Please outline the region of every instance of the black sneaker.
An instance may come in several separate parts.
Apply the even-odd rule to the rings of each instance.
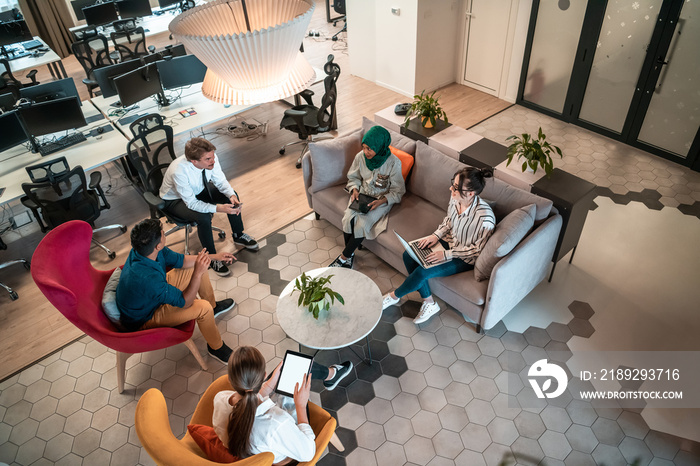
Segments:
[[[332,391],[337,386],[339,382],[347,376],[353,368],[353,364],[351,361],[347,361],[340,364],[336,364],[330,367],[335,368],[335,373],[334,377],[329,380],[325,380],[323,383],[324,387],[329,391]]]
[[[215,316],[223,314],[231,310],[235,305],[235,300],[228,298],[217,302],[216,301],[216,305],[213,310]]]
[[[207,343],[207,349],[210,354],[218,359],[224,363],[227,364],[233,351],[224,343],[219,349],[213,350]]]
[[[247,234],[243,233],[238,236],[234,235],[234,243],[238,245],[242,246],[250,250],[259,250],[259,245],[256,240]]]
[[[224,277],[224,276],[228,276],[230,275],[230,271],[226,265],[221,261],[217,260],[212,260],[210,264],[210,268],[218,275]]]
[[[352,267],[354,255],[344,261],[342,260],[340,255],[327,267],[338,267],[347,268],[351,269]]]

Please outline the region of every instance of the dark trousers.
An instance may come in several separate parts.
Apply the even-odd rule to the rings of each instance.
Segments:
[[[195,221],[197,224],[197,231],[200,242],[209,254],[215,254],[216,250],[213,237],[212,226],[212,214],[197,212],[189,209],[181,199],[175,200],[166,200],[163,210],[170,213],[175,216],[190,221]],[[205,189],[195,197],[200,200],[212,204],[231,204],[230,199],[223,194],[211,184],[209,184],[209,190]],[[229,214],[227,215],[234,237],[241,235],[244,230],[241,214]]]
[[[324,380],[328,377],[329,373],[329,367],[319,364],[314,361],[311,368],[311,373],[312,379]]]
[[[351,233],[344,233],[345,248],[342,253],[343,257],[349,258],[353,255],[355,251],[360,245],[363,241],[365,237],[355,238],[354,235],[354,218],[351,221]]]
[[[424,269],[421,265],[413,260],[408,253],[404,251],[403,256],[403,260],[408,272],[408,276],[404,281],[394,292],[396,297],[400,298],[412,292],[417,290],[423,299],[430,297],[431,293],[428,282],[429,278],[448,276],[473,269],[474,265],[468,264],[459,258],[453,258],[452,260],[428,269]],[[442,245],[447,249],[447,243],[441,240]]]

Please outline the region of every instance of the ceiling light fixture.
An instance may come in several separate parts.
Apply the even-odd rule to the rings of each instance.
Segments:
[[[208,67],[202,87],[202,92],[207,98],[223,104],[250,105],[273,101],[294,95],[308,87],[315,77],[315,72],[299,49],[309,25],[315,6],[312,0],[215,0],[184,12],[170,23],[169,28],[174,38],[183,43],[187,49]]]

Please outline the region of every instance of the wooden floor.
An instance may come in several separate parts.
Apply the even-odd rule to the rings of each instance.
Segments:
[[[284,157],[277,152],[281,146],[296,139],[295,134],[279,129],[279,122],[287,105],[277,102],[261,105],[243,114],[239,118],[269,123],[267,135],[249,141],[244,138],[235,138],[215,130],[229,126],[226,120],[204,128],[205,136],[215,144],[225,172],[245,203],[243,217],[247,233],[260,239],[309,212],[300,171],[294,168],[299,146],[290,149]],[[83,334],[50,305],[21,266],[13,266],[0,270],[0,282],[7,284],[19,293],[20,299],[12,302],[7,293],[0,289],[0,380],[69,343]],[[322,31],[322,38],[304,40],[305,54],[312,65],[321,68],[329,53],[333,53],[341,68],[337,106],[339,134],[359,127],[363,115],[372,118],[375,112],[395,103],[411,99],[349,74],[348,57],[344,43],[325,40],[343,25],[335,27],[325,22],[325,4],[319,1],[310,28]],[[509,103],[464,86],[452,84],[437,92],[451,123],[467,128],[508,107]],[[111,209],[103,212],[96,223],[97,227],[118,223],[131,227],[149,214],[146,204],[121,175],[114,164],[103,167],[103,187],[108,190]],[[0,252],[0,262],[20,257],[29,258],[43,235],[33,223],[17,230],[5,233],[3,237],[8,244],[8,250]],[[99,234],[98,238],[117,253],[117,258],[111,261],[103,251],[93,247],[90,258],[96,268],[111,269],[123,263],[129,251],[128,234],[121,235],[116,231]],[[84,72],[73,56],[63,60],[67,72],[75,81],[83,100],[89,98],[83,82]],[[170,246],[179,251],[184,249],[184,235],[179,233],[168,238]],[[149,38],[148,45],[162,46],[169,42],[166,33],[154,39]],[[224,243],[216,243],[219,250],[233,251],[230,233]],[[191,135],[187,134],[176,139],[176,149],[179,153]],[[39,81],[48,82],[51,78],[47,69],[42,67],[38,74]],[[317,103],[324,90],[321,83],[313,87]],[[225,217],[217,215],[214,224],[224,227]],[[200,246],[194,233],[189,241],[193,248]],[[15,214],[23,209],[13,202],[12,207]]]

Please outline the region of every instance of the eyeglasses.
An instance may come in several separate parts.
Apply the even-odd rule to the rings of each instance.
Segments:
[[[455,178],[454,176],[451,180],[451,184],[450,188],[456,192],[461,193],[459,194],[465,195],[472,190],[466,189],[461,189],[460,186],[455,183]]]

